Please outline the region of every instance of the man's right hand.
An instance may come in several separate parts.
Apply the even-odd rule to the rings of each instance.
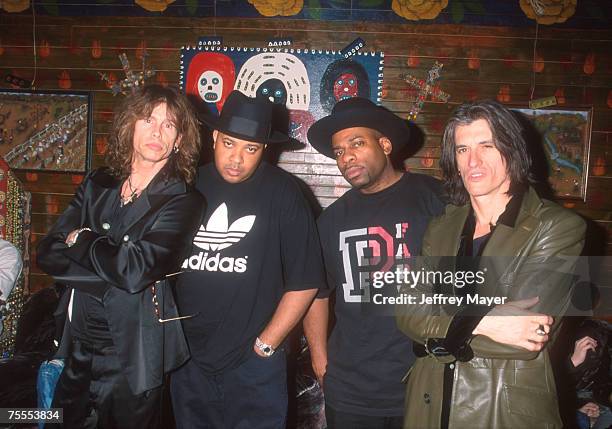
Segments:
[[[323,389],[323,381],[327,368],[327,356],[320,356],[316,357],[311,355],[311,362],[314,373],[319,384]]]
[[[485,316],[473,331],[473,335],[484,335],[499,343],[520,347],[532,351],[540,351],[548,340],[553,318],[547,315],[530,311],[528,309],[538,304],[539,298],[537,297],[527,299],[509,302],[505,304],[496,306]]]

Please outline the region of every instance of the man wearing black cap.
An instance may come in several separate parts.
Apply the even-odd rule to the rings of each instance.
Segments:
[[[330,291],[335,289],[335,325],[327,346],[328,297],[322,290],[304,319],[304,329],[310,345],[314,371],[324,388],[328,428],[372,429],[402,427],[405,387],[400,381],[414,360],[411,342],[397,329],[391,304],[385,312],[384,298],[394,295],[400,282],[396,277],[409,263],[409,257],[417,255],[428,220],[443,211],[440,183],[431,177],[394,170],[390,156],[409,141],[409,129],[407,123],[386,109],[363,98],[352,98],[336,103],[331,115],[314,123],[308,133],[309,142],[321,153],[336,160],[339,170],[353,188],[324,211],[317,221]]]
[[[183,266],[175,288],[181,313],[194,316],[182,321],[193,358],[173,375],[171,386],[174,414],[179,428],[285,428],[287,409],[286,357],[283,348],[283,340],[304,314],[324,279],[319,243],[312,213],[298,185],[288,173],[263,161],[262,156],[266,145],[288,141],[288,136],[272,129],[273,103],[248,97],[234,90],[228,97],[219,118],[202,117],[213,130],[214,161],[200,169],[196,187],[206,198],[208,206],[199,230],[193,239],[193,247]]]

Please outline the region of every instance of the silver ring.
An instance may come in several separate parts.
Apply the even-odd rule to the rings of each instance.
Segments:
[[[542,336],[546,335],[546,333],[543,325],[539,325],[537,329],[535,331],[537,335]]]

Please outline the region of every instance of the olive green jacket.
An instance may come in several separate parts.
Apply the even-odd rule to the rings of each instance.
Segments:
[[[456,361],[453,355],[440,357],[428,350],[425,357],[418,358],[408,375],[405,419],[404,428],[437,428],[441,426],[442,401],[445,365],[454,370],[450,400],[449,429],[464,428],[561,428],[554,378],[547,348],[537,352],[497,343],[481,335],[470,337],[469,341],[474,357],[467,361]],[[486,265],[488,282],[476,288],[480,296],[504,296],[511,300],[540,296],[539,302],[532,310],[555,316],[554,331],[570,303],[573,284],[572,275],[584,242],[586,224],[579,216],[549,201],[540,199],[532,188],[525,193],[513,226],[498,223],[483,250],[480,268]],[[445,338],[454,316],[462,306],[448,305],[436,310],[430,305],[405,305],[397,312],[398,327],[417,343],[423,344],[430,338]],[[469,205],[460,207],[449,205],[443,215],[431,221],[425,234],[422,252],[424,256],[457,256],[464,224],[470,211]],[[415,288],[406,290],[420,301],[422,294],[432,294],[433,286],[420,282]],[[439,269],[434,258],[426,258],[425,269]],[[443,291],[453,295],[453,286]]]

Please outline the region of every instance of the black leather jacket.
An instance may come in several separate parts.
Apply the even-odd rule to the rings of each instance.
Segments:
[[[130,386],[135,395],[156,387],[163,383],[163,374],[181,365],[189,356],[180,321],[160,323],[155,313],[150,286],[155,283],[162,318],[176,317],[177,311],[171,292],[165,283],[165,275],[178,271],[204,208],[204,198],[180,180],[167,176],[163,168],[150,183],[145,194],[133,202],[134,206],[121,225],[110,225],[114,203],[119,196],[120,182],[108,173],[105,168],[92,172],[78,189],[74,199],[47,235],[38,245],[38,266],[61,283],[102,298],[111,335]],[[75,246],[67,247],[64,241],[70,231],[88,226],[92,231],[82,231]],[[67,320],[58,356],[66,356],[70,343],[70,331]],[[67,290],[59,306],[59,311],[67,311],[71,291]]]

